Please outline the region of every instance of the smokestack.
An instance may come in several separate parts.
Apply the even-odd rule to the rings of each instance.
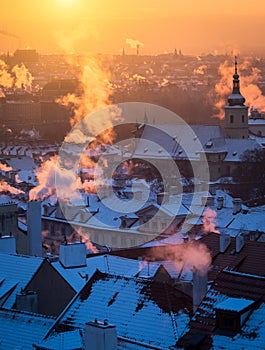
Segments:
[[[221,252],[219,253],[224,253],[230,244],[231,240],[230,236],[229,234],[225,234],[221,233],[219,236],[220,247],[219,251]]]
[[[219,210],[223,208],[224,204],[224,197],[222,196],[218,196],[217,199],[217,209]]]
[[[84,350],[117,350],[117,337],[116,326],[109,324],[107,320],[100,322],[95,319],[94,321],[86,323],[84,335]]]
[[[41,257],[42,255],[42,237],[41,214],[41,202],[39,201],[34,200],[28,202],[27,219],[27,242],[28,254],[32,256],[37,256]]]
[[[242,249],[244,245],[244,237],[242,235],[238,235],[237,237],[236,235],[236,253],[239,253]]]
[[[207,291],[208,277],[208,276],[207,272],[202,274],[203,273],[198,272],[198,270],[194,268],[193,275],[193,312],[195,312],[199,306]]]
[[[235,215],[241,211],[242,207],[242,200],[239,198],[234,198],[233,201],[233,215]]]
[[[137,49],[137,56],[139,56],[139,51],[140,45],[138,43],[136,47]]]
[[[63,267],[68,268],[78,267],[82,267],[87,265],[86,260],[86,244],[81,242],[76,243],[72,244],[67,244],[67,240],[64,245],[60,245],[60,247],[59,260]]]

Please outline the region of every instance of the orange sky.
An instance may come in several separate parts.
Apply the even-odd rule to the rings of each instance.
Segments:
[[[124,46],[127,53],[136,53],[126,42],[126,38],[137,39],[145,44],[141,49],[141,54],[172,52],[175,47],[188,54],[197,54],[216,51],[222,53],[235,48],[241,51],[248,49],[263,49],[263,33],[265,33],[265,4],[263,0],[242,1],[184,0],[92,0],[8,0],[1,6],[0,19],[0,31],[12,34],[20,38],[0,34],[0,51],[13,51],[17,48],[35,47],[39,53],[43,53],[68,51],[77,52],[86,52],[119,53]]]

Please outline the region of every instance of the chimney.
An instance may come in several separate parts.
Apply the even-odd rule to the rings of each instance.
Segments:
[[[242,235],[238,235],[237,237],[236,235],[236,253],[239,253],[242,249],[244,245],[244,237]]]
[[[84,350],[117,350],[117,337],[116,326],[109,324],[107,320],[100,322],[95,319],[94,321],[86,323],[84,335]]]
[[[17,294],[16,295],[16,309],[22,311],[26,311],[36,313],[38,312],[38,297],[37,292],[31,291],[25,291],[21,290],[21,292]]]
[[[212,195],[216,195],[216,184],[210,184],[209,188],[210,186],[209,190]]]
[[[220,247],[219,249],[220,253],[224,253],[230,244],[231,240],[230,235],[228,234],[224,234],[222,233],[219,235]]]
[[[85,266],[87,265],[86,260],[86,247],[85,243],[79,242],[71,244],[67,244],[67,242],[64,244],[60,245],[60,247],[59,260],[63,267],[66,268],[80,267]]]
[[[201,273],[196,269],[194,269],[193,274],[193,312],[195,312],[199,306],[207,291],[208,277],[207,271],[206,273]]]
[[[218,196],[217,199],[217,209],[219,210],[223,208],[224,206],[224,197],[222,196]]]
[[[4,236],[0,237],[0,253],[9,254],[16,254],[16,242],[15,237],[11,236]]]
[[[204,196],[201,198],[202,204],[202,205],[209,206],[214,206],[214,197],[212,196]]]
[[[29,201],[28,203],[27,218],[27,241],[28,255],[41,257],[42,255],[42,237],[41,214],[41,201],[37,201],[33,200],[35,201]]]
[[[233,215],[235,215],[241,211],[242,207],[242,200],[239,198],[234,198],[233,201]]]

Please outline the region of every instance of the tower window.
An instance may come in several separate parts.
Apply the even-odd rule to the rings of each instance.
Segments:
[[[242,115],[242,123],[246,122],[245,121],[245,117],[246,116]]]
[[[234,123],[234,116],[232,115],[230,115],[230,122],[231,124]]]

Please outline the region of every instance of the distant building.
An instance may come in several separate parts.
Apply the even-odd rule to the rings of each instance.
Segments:
[[[14,61],[16,64],[25,63],[23,64],[30,63],[34,63],[38,62],[39,58],[39,55],[35,49],[19,49],[14,52]]]

